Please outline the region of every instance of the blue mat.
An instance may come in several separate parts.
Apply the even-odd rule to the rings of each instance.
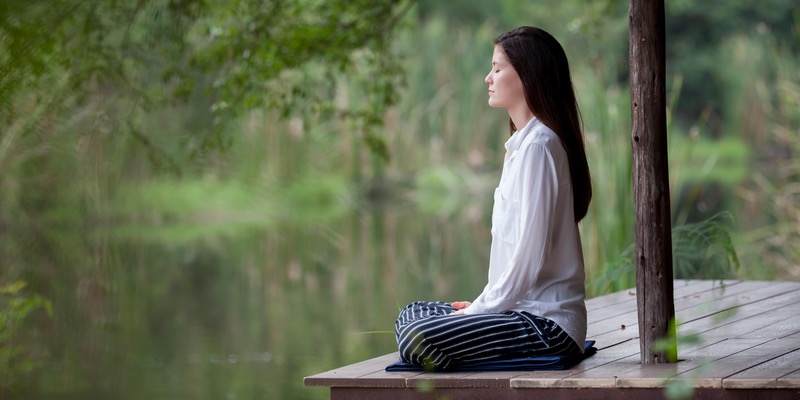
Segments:
[[[458,365],[454,367],[445,370],[439,369],[431,369],[401,361],[395,362],[384,369],[389,372],[411,371],[426,372],[431,372],[435,371],[444,372],[467,372],[490,371],[522,371],[545,370],[563,370],[568,369],[596,353],[598,349],[594,348],[595,340],[586,340],[584,346],[584,353],[570,356],[554,356],[532,357],[525,357],[514,359],[471,363]]]

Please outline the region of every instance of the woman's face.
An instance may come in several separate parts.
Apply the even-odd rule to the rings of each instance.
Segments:
[[[492,69],[486,77],[485,82],[489,85],[488,90],[489,99],[488,104],[492,107],[499,107],[507,109],[517,108],[521,104],[526,104],[525,101],[523,85],[517,73],[511,65],[501,47],[497,44],[494,49],[492,60]]]

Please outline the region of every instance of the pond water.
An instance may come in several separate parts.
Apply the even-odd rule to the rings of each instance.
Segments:
[[[12,246],[25,249],[26,266],[22,275],[30,290],[52,300],[53,314],[49,317],[42,312],[31,315],[19,337],[28,357],[36,363],[32,371],[13,377],[16,396],[40,399],[327,399],[327,388],[303,388],[303,377],[396,350],[392,324],[400,307],[415,299],[472,299],[485,283],[489,236],[489,201],[481,201],[444,214],[427,213],[405,203],[368,207],[326,220],[260,224],[256,220],[243,223],[204,222],[164,224],[142,228],[56,226],[47,231],[16,232]]]

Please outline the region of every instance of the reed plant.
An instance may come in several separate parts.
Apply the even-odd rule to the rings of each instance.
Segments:
[[[758,149],[749,178],[744,184],[737,187],[736,194],[741,201],[743,218],[736,242],[744,264],[752,276],[762,279],[800,279],[800,110],[800,64],[796,57],[791,57],[791,50],[770,46],[769,36],[762,33],[750,41],[742,39],[734,42],[737,59],[744,67],[762,72],[756,78],[742,83],[741,88],[744,95],[740,113],[750,117],[743,117],[739,132],[753,148]]]

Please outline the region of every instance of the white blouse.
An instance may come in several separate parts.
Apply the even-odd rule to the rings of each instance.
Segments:
[[[505,144],[507,152],[499,185],[495,191],[492,218],[492,239],[488,283],[478,298],[464,310],[465,314],[497,313],[507,311],[524,311],[553,320],[581,347],[586,337],[585,277],[583,256],[579,230],[574,218],[572,186],[567,155],[557,135],[534,116],[525,127],[515,132]]]

